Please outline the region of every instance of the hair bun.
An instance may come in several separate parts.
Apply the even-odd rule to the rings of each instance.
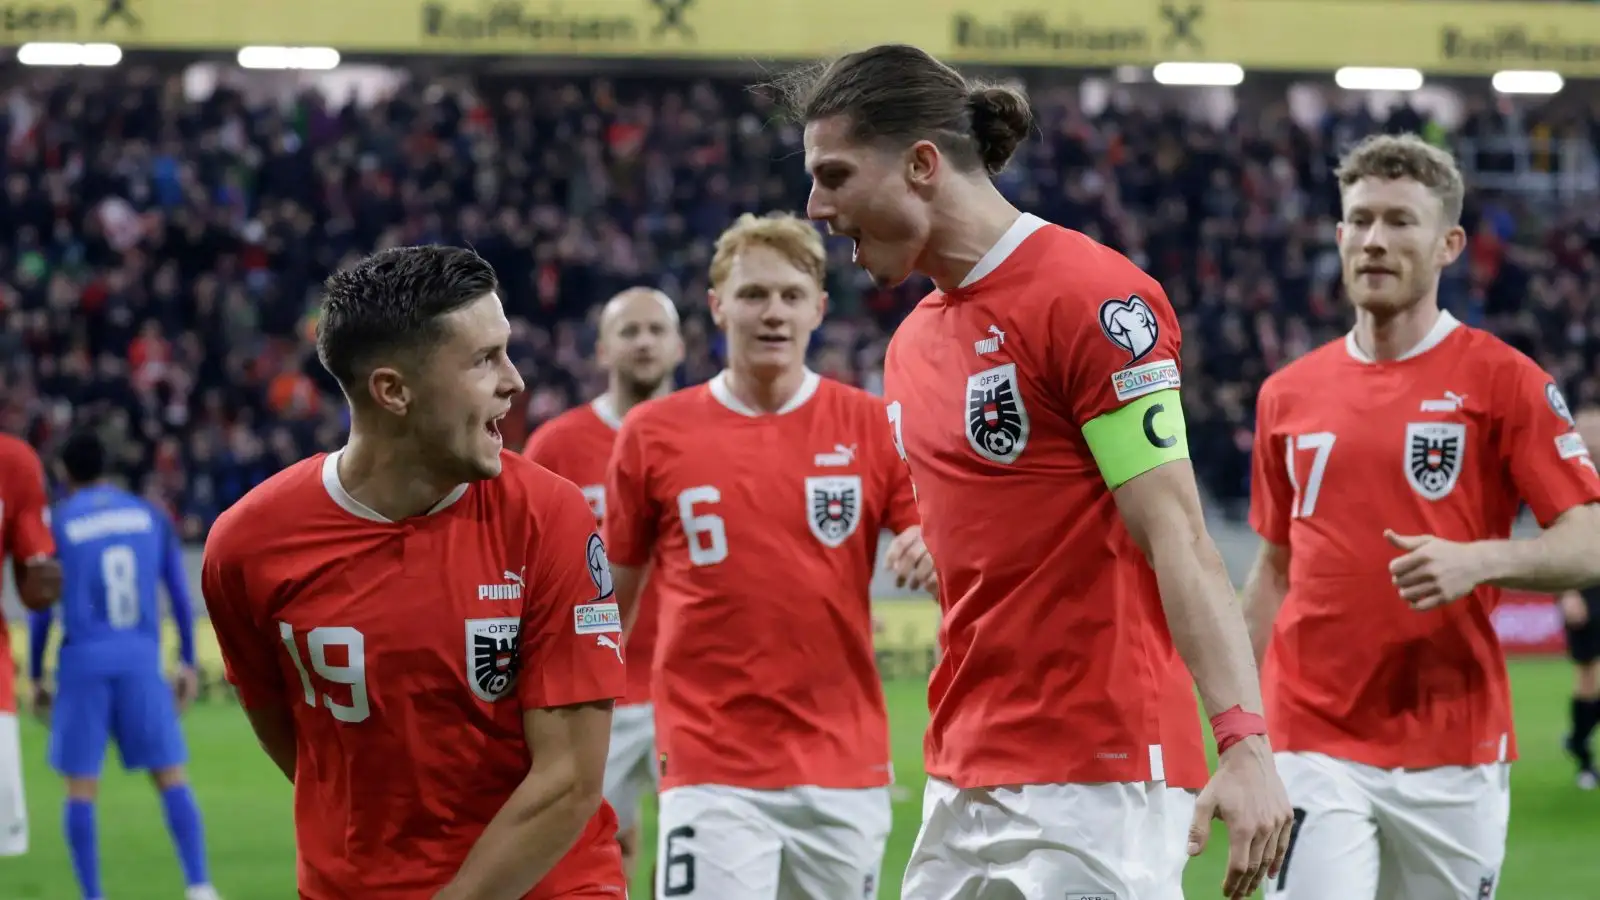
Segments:
[[[1019,89],[996,85],[981,85],[971,88],[968,97],[968,104],[971,111],[973,133],[978,143],[980,156],[984,166],[990,175],[998,175],[1006,166],[1017,148],[1034,126],[1034,116],[1027,98]]]

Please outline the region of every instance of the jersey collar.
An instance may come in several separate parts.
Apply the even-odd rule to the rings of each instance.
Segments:
[[[1461,324],[1450,312],[1441,310],[1439,318],[1429,332],[1419,343],[1397,358],[1396,362],[1410,359],[1421,355],[1438,346]],[[1363,351],[1357,344],[1353,329],[1346,334],[1345,345],[1349,356],[1358,362],[1365,364],[1373,364],[1374,360]]]
[[[600,421],[615,431],[620,429],[622,422],[621,417],[617,414],[615,404],[610,394],[606,393],[595,398],[590,404],[591,409]]]
[[[960,284],[959,289],[968,288],[994,271],[1010,257],[1028,237],[1047,224],[1044,220],[1030,213],[1022,213],[1001,237],[998,242],[983,255]]]
[[[760,411],[750,408],[735,396],[728,384],[728,374],[725,369],[707,383],[712,397],[731,411],[750,417],[757,417],[765,414]],[[809,401],[816,392],[820,384],[820,375],[808,368],[799,388],[795,393],[774,415],[784,415],[797,409]]]
[[[345,511],[361,519],[384,524],[394,524],[392,520],[385,517],[361,503],[348,493],[344,487],[338,473],[338,461],[344,451],[340,449],[329,454],[324,458],[321,475],[323,485],[332,500]],[[461,499],[468,490],[468,484],[460,484],[424,514],[432,515],[449,507]]]

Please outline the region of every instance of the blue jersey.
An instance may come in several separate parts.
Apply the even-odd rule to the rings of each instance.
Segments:
[[[168,517],[143,500],[112,486],[95,486],[78,491],[55,507],[51,520],[64,580],[58,614],[64,630],[61,665],[86,663],[110,671],[159,658],[162,620],[158,588],[164,584],[180,636],[184,662],[194,665],[192,614],[180,542]],[[50,611],[35,615],[33,662],[36,675],[51,623]]]

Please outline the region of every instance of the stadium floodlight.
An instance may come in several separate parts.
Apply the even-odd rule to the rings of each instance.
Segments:
[[[108,43],[75,43],[34,42],[21,45],[17,50],[16,59],[21,65],[47,67],[78,66],[109,67],[119,65],[123,55],[119,46]]]
[[[1244,70],[1239,65],[1231,63],[1176,62],[1164,62],[1156,65],[1152,71],[1152,76],[1157,83],[1170,86],[1236,86],[1244,80]]]
[[[240,49],[236,55],[239,67],[249,69],[298,70],[312,70],[325,71],[337,68],[340,62],[340,55],[336,49],[326,47],[248,46]]]
[[[1558,72],[1533,70],[1506,70],[1494,73],[1491,83],[1495,91],[1505,94],[1529,94],[1548,95],[1560,92],[1564,85],[1564,79]]]
[[[1357,91],[1413,91],[1419,89],[1424,84],[1424,76],[1419,70],[1410,68],[1355,67],[1344,67],[1337,70],[1334,75],[1335,82],[1341,89]]]

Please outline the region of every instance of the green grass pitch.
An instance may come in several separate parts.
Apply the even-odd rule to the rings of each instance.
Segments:
[[[1600,794],[1581,794],[1572,785],[1572,769],[1559,750],[1571,683],[1570,667],[1558,660],[1515,662],[1512,670],[1522,761],[1514,767],[1511,837],[1500,900],[1592,900],[1600,895]],[[192,756],[191,775],[205,814],[214,882],[227,900],[280,900],[294,896],[295,867],[289,787],[256,746],[241,711],[226,701],[212,701],[193,708],[184,721]],[[182,884],[155,795],[147,780],[111,767],[104,782],[99,815],[103,880],[111,900],[171,900],[182,896]],[[61,785],[46,765],[44,726],[27,719],[21,733],[34,849],[23,858],[0,860],[0,895],[9,900],[70,900],[77,897],[60,828]],[[882,900],[898,899],[900,879],[918,826],[921,785],[921,736],[927,720],[922,682],[908,677],[886,681],[899,785],[895,788],[895,823],[884,865]],[[1221,865],[1226,853],[1218,831],[1212,849],[1188,867],[1187,897],[1219,896]],[[635,880],[635,896],[648,897],[643,871]]]

